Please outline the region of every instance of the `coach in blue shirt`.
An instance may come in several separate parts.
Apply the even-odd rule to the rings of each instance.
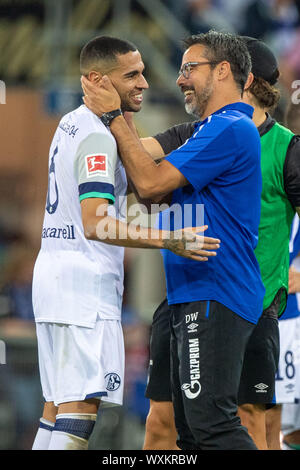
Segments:
[[[201,209],[204,222],[208,227],[206,234],[221,238],[221,246],[216,257],[199,262],[164,253],[164,263],[167,281],[167,295],[171,310],[171,326],[172,388],[176,427],[178,431],[178,446],[182,449],[255,450],[256,446],[236,415],[238,391],[245,347],[262,311],[264,290],[254,252],[257,243],[260,214],[261,179],[259,134],[251,119],[254,108],[240,102],[244,86],[251,81],[251,61],[246,45],[234,35],[211,31],[187,39],[177,84],[185,96],[186,111],[202,121],[196,126],[193,136],[158,165],[154,163],[129,128],[124,118],[118,112],[107,115],[108,111],[116,111],[120,106],[120,99],[108,78],[103,76],[99,89],[84,80],[85,104],[101,117],[105,113],[119,149],[126,170],[141,198],[150,198],[157,202],[172,197],[171,215],[168,219],[165,212],[161,218],[161,228],[171,228],[190,224],[190,217],[197,224],[197,215]]]
[[[217,235],[222,241],[218,254],[207,263],[199,263],[182,258],[163,250],[164,262],[167,278],[168,304],[174,304],[204,300],[216,300],[250,322],[256,323],[261,312],[261,297],[257,290],[263,291],[260,282],[260,274],[258,264],[253,252],[258,240],[257,228],[260,220],[260,202],[261,174],[259,164],[260,146],[257,129],[251,120],[253,109],[248,105],[241,103],[233,103],[222,108],[211,115],[195,127],[195,133],[182,147],[170,154],[167,158],[186,178],[190,184],[177,189],[173,193],[172,204],[180,204],[183,215],[185,205],[203,205],[204,215],[204,223],[208,225],[207,236]],[[161,228],[165,228],[162,221],[169,218],[163,213]],[[186,218],[187,222],[182,224],[186,225],[191,222]],[[195,219],[197,214],[193,211]],[[195,227],[196,220],[192,222]],[[172,222],[170,226],[174,230]]]

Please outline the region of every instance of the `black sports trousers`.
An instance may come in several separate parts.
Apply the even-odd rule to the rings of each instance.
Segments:
[[[278,310],[277,295],[270,306],[264,310],[248,342],[245,354],[243,367],[241,377],[238,398],[238,405],[248,403],[256,404],[258,403],[266,405],[266,410],[276,404],[275,389],[275,377],[278,366],[280,344],[279,343]],[[160,402],[163,401],[172,401],[170,381],[170,308],[166,298],[155,311],[153,317],[150,341],[150,359],[147,385],[145,395],[149,399]]]
[[[170,308],[167,299],[164,299],[154,313],[151,327],[150,346],[150,357],[148,375],[148,379],[145,394],[146,398],[161,402],[162,401],[172,401],[171,385],[170,378]]]
[[[177,444],[182,449],[219,450],[258,450],[246,429],[241,424],[240,419],[237,415],[237,399],[243,362],[247,343],[254,329],[255,325],[242,318],[223,305],[215,301],[201,301],[189,303],[171,305],[171,384],[176,426],[179,438]]]

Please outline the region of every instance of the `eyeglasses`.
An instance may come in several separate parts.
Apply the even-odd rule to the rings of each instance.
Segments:
[[[197,66],[204,65],[210,65],[217,64],[217,62],[213,61],[208,61],[204,62],[188,62],[184,64],[183,64],[178,73],[178,76],[183,75],[185,79],[187,79],[191,76],[190,75],[192,68]]]

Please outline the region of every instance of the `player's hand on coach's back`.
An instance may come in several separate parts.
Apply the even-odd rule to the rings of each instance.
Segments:
[[[214,256],[218,255],[216,251],[207,251],[210,250],[217,250],[220,246],[221,240],[210,237],[206,237],[197,233],[204,232],[209,226],[200,226],[198,227],[190,227],[181,229],[168,233],[168,237],[163,239],[163,247],[180,256],[181,256],[198,261],[208,261],[208,257]]]

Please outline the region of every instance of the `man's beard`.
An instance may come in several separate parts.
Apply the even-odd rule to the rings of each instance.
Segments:
[[[122,101],[121,104],[121,108],[122,112],[139,112],[142,106],[143,105],[133,105],[127,101]]]
[[[193,99],[191,103],[186,103],[185,105],[185,109],[188,114],[196,116],[197,118],[201,118],[204,114],[207,107],[208,102],[212,94],[213,90],[212,80],[211,76],[209,76],[204,87],[200,93],[195,93]]]

